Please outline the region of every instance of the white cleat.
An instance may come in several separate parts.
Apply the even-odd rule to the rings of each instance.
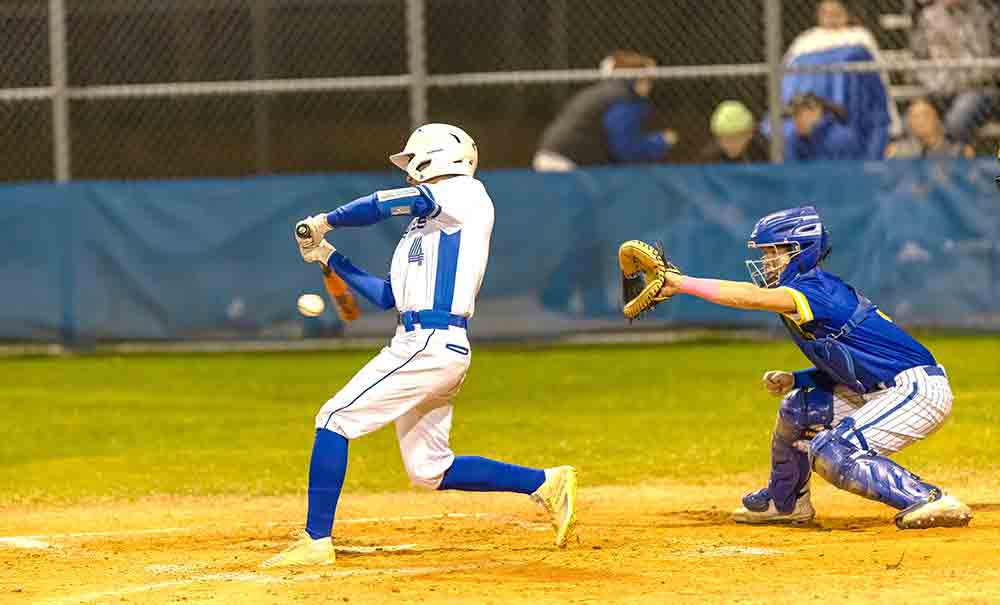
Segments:
[[[903,510],[895,516],[895,523],[899,529],[922,529],[936,527],[963,527],[968,525],[972,518],[972,513],[969,507],[953,496],[936,493],[928,501],[915,505]]]
[[[782,513],[777,510],[772,499],[768,498],[766,508],[762,510],[752,510],[745,505],[735,510],[731,515],[733,522],[748,524],[804,524],[812,522],[815,517],[815,512],[810,499],[810,492],[806,489],[796,501],[794,509],[789,513]]]
[[[331,537],[313,539],[306,535],[292,544],[280,553],[262,563],[260,567],[265,568],[296,566],[329,565],[334,564],[336,559]]]
[[[556,533],[555,540],[555,545],[560,548],[565,547],[568,539],[572,536],[576,520],[576,498],[578,482],[576,469],[570,466],[562,466],[544,470],[546,480],[531,496],[532,500],[544,507],[552,516],[552,522]]]

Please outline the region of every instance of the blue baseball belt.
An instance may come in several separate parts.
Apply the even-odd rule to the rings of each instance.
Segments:
[[[397,318],[397,324],[403,326],[406,332],[412,332],[417,324],[424,329],[446,329],[450,326],[454,326],[467,329],[468,325],[468,317],[452,314],[444,311],[432,310],[423,310],[421,311],[407,311],[399,314]]]
[[[924,366],[918,366],[911,369],[923,370],[926,375],[930,377],[939,376],[946,376],[944,369],[939,365],[928,365]],[[877,389],[882,390],[897,386],[895,378],[876,384]]]

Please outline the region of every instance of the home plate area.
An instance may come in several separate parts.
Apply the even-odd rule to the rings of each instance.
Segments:
[[[577,537],[564,549],[555,549],[544,513],[524,497],[453,493],[347,494],[343,500],[335,528],[336,566],[262,571],[260,563],[289,544],[301,529],[305,497],[172,497],[58,506],[14,504],[0,510],[0,603],[292,603],[315,598],[325,602],[476,603],[663,603],[748,602],[797,603],[821,586],[839,585],[842,599],[889,603],[946,594],[954,602],[990,602],[1000,597],[1000,566],[996,565],[995,545],[1000,542],[1000,506],[990,500],[991,490],[961,492],[977,514],[970,528],[899,532],[891,523],[892,510],[816,485],[817,523],[801,527],[754,527],[732,524],[727,517],[747,481],[712,486],[665,483],[580,489]]]

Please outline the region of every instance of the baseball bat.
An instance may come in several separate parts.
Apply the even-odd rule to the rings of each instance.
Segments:
[[[334,305],[341,320],[348,322],[354,321],[360,317],[360,310],[354,297],[350,291],[346,283],[328,267],[322,264],[324,286]]]

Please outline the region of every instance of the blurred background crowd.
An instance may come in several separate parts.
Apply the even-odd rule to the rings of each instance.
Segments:
[[[973,144],[997,108],[996,69],[974,68],[915,71],[905,92],[893,87],[886,71],[789,73],[782,81],[783,148],[786,161],[936,157],[974,157]],[[643,131],[643,122],[652,111],[652,79],[641,78],[597,83],[575,95],[546,130],[533,163],[537,171],[569,170],[578,165],[659,161],[668,158],[679,138],[676,130]],[[906,12],[900,15],[909,25],[909,49],[903,50],[920,59],[988,59],[998,53],[997,5],[979,0],[929,0],[905,5]],[[813,66],[884,61],[874,34],[853,14],[846,0],[821,0],[816,3],[816,24],[795,37],[782,60],[788,66]],[[679,156],[678,161],[719,162],[764,162],[770,157],[764,135],[770,135],[769,122],[760,122],[742,100],[730,99],[719,103],[706,123],[712,138],[697,155]],[[655,67],[655,58],[618,49],[601,62],[601,72],[611,77],[616,70]]]
[[[148,0],[0,0],[0,19],[7,41],[0,49],[0,181],[190,177],[388,169],[385,155],[397,148],[413,124],[434,120],[461,124],[481,142],[483,168],[526,167],[552,172],[585,165],[651,162],[677,163],[795,161],[963,156],[991,153],[997,139],[998,5],[992,0],[738,0],[657,2],[582,0],[176,0],[168,2]]]

